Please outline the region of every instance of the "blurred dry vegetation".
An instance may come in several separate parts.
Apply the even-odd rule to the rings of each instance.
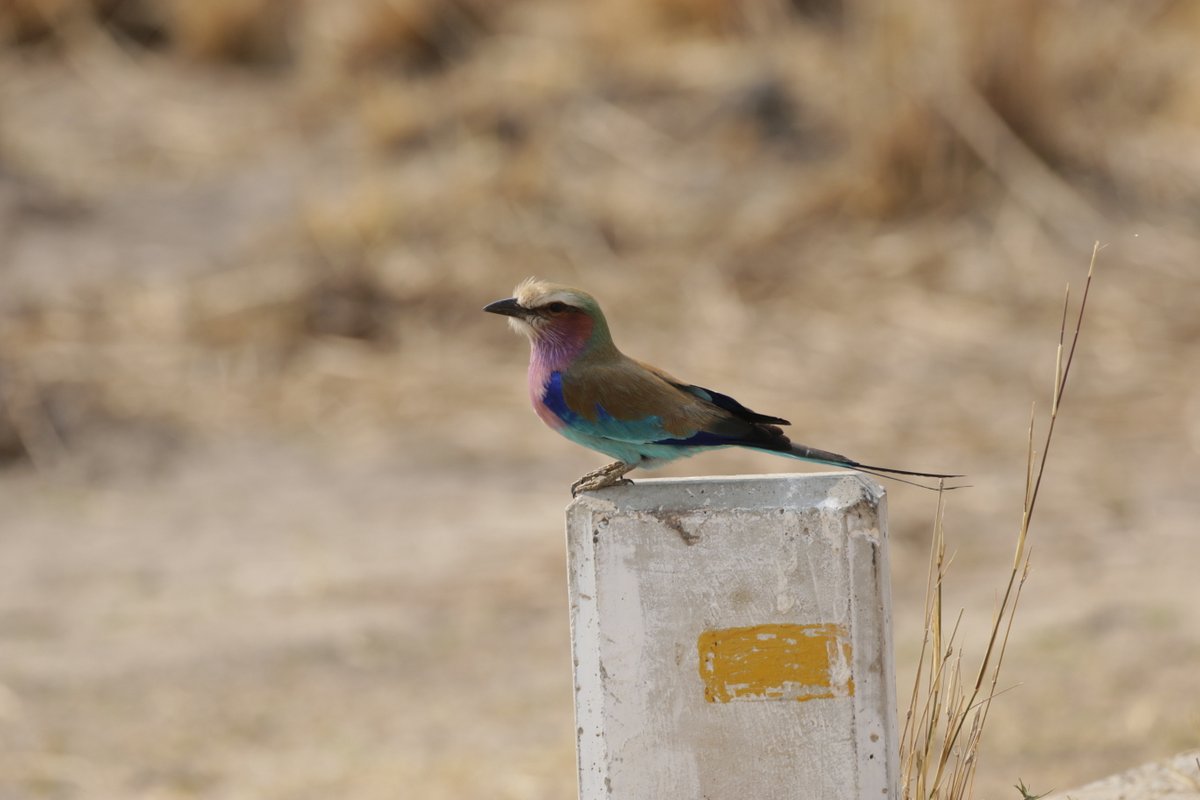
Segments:
[[[963,531],[958,579],[985,616],[1019,511],[1028,403],[1049,392],[1062,284],[1082,276],[1094,239],[1106,242],[1091,319],[1049,476],[1032,577],[1008,662],[1021,687],[994,710],[979,781],[985,796],[1013,796],[1012,783],[1069,785],[1200,740],[1200,537],[1195,479],[1200,459],[1200,5],[1186,0],[911,0],[613,0],[585,3],[522,0],[3,0],[0,4],[0,459],[1,637],[12,660],[0,664],[0,797],[562,797],[572,792],[572,733],[558,516],[567,476],[598,463],[544,432],[525,407],[521,344],[478,309],[529,274],[580,284],[599,296],[626,351],[798,422],[796,438],[883,464],[969,472],[977,488],[955,495],[948,525]],[[920,583],[930,509],[926,497],[893,489],[899,660],[919,643]],[[667,474],[795,468],[760,456],[726,454],[672,468]],[[163,667],[151,640],[184,648]]]

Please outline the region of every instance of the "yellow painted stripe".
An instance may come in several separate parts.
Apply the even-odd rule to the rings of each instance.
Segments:
[[[703,631],[698,638],[699,670],[707,702],[725,703],[735,700],[792,700],[801,701],[854,695],[854,685],[851,672],[852,652],[848,631],[843,625],[829,623],[803,625],[773,624]]]

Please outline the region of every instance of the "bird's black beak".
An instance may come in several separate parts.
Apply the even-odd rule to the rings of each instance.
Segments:
[[[524,317],[529,311],[521,306],[515,298],[506,298],[508,299],[498,300],[487,305],[482,309],[486,312],[513,317]]]

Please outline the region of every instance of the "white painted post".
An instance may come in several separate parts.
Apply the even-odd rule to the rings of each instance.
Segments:
[[[883,489],[851,473],[642,481],[581,496],[567,508],[580,800],[855,800],[898,797],[898,746]]]

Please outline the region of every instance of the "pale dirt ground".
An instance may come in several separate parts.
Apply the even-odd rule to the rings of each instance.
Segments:
[[[1129,23],[1117,12],[1043,18],[1039,87],[1056,102],[1007,120],[1036,142],[1049,179],[1001,138],[982,148],[969,102],[939,100],[932,115],[880,100],[872,40],[837,41],[830,29],[749,24],[728,37],[705,30],[708,10],[666,33],[619,10],[589,15],[538,2],[519,5],[451,66],[413,78],[367,72],[331,79],[319,47],[299,81],[277,73],[114,47],[88,34],[63,57],[4,50],[0,75],[0,505],[0,798],[567,798],[575,789],[562,517],[569,481],[601,460],[546,432],[526,406],[523,343],[478,309],[531,272],[589,287],[605,302],[619,344],[632,354],[796,422],[796,439],[879,463],[967,472],[974,484],[949,502],[950,606],[964,608],[970,661],[1007,573],[1019,515],[1029,403],[1047,401],[1064,283],[1079,289],[1094,239],[1107,242],[1032,537],[1034,566],[1021,606],[983,749],[977,797],[1015,798],[1018,777],[1037,792],[1072,786],[1200,743],[1200,226],[1200,142],[1186,13]],[[897,650],[902,698],[919,648],[932,495],[889,485]],[[662,475],[789,471],[797,465],[761,454],[719,453],[669,467]]]
[[[1049,796],[1047,800],[1197,800],[1200,796],[1200,749],[1178,754],[1170,758],[1158,760],[1106,778],[1068,792],[1056,793]]]

